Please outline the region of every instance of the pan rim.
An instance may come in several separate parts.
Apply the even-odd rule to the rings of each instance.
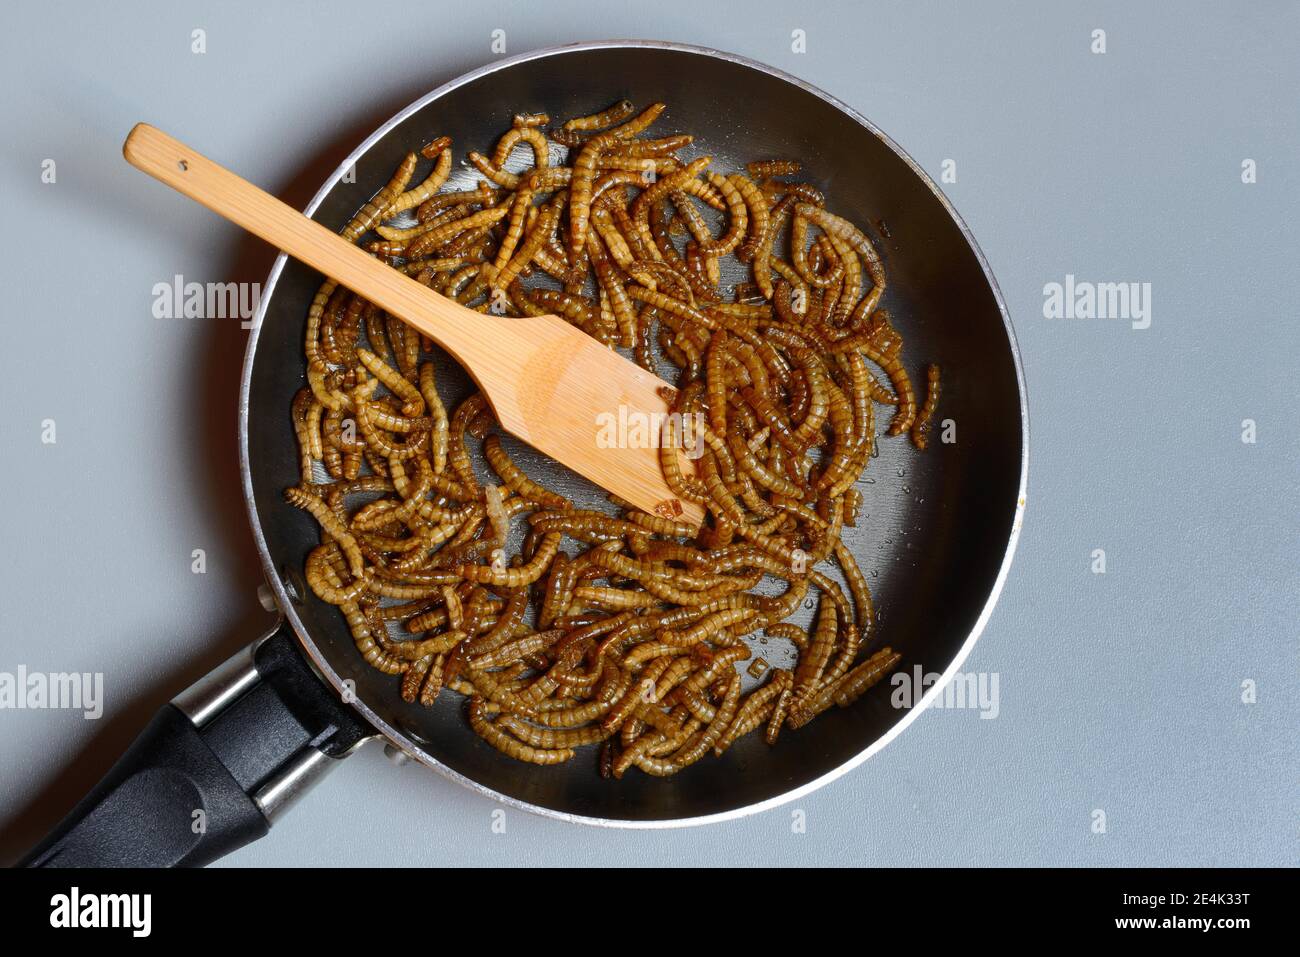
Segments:
[[[649,830],[696,826],[724,822],[767,811],[803,797],[855,769],[895,739],[941,694],[948,681],[962,666],[987,625],[1006,582],[1022,528],[1028,488],[1029,422],[1026,384],[1019,347],[1004,298],[986,258],[963,218],[926,172],[895,141],[852,107],[808,82],[762,62],[711,47],[656,40],[616,39],[573,43],[536,49],[495,61],[454,78],[415,100],[373,131],[338,166],[305,207],[305,215],[312,216],[341,177],[385,135],[416,112],[450,92],[480,78],[522,63],[573,52],[610,49],[658,49],[716,58],[762,72],[817,97],[857,122],[898,156],[937,199],[973,253],[991,291],[1000,314],[1014,366],[1020,410],[1021,442],[1019,486],[1006,548],[991,590],[972,628],[940,678],[898,722],[848,760],[811,781],[767,799],[720,812],[692,817],[639,820],[593,817],[537,805],[497,791],[449,767],[425,751],[424,747],[387,723],[358,696],[350,704],[390,743],[432,770],[481,795],[499,803],[553,819],[589,826]],[[238,419],[240,477],[250,524],[265,576],[277,603],[314,670],[340,695],[353,694],[313,640],[270,554],[255,501],[249,457],[249,400],[253,368],[265,313],[289,257],[280,252],[267,276],[247,344],[240,380]]]

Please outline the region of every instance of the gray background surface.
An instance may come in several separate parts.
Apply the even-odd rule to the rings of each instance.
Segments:
[[[718,47],[771,63],[829,91],[870,117],[937,179],[945,158],[957,160],[958,182],[943,187],[975,233],[1004,291],[1023,351],[1032,420],[1029,512],[1005,593],[965,669],[1000,675],[1000,716],[931,709],[865,766],[800,802],[807,833],[794,833],[790,806],[726,825],[666,833],[589,831],[511,810],[495,834],[492,804],[418,767],[393,768],[375,747],[347,761],[266,839],[229,857],[229,866],[365,864],[1295,864],[1297,845],[1297,681],[1300,407],[1297,397],[1300,17],[1296,5],[845,3],[722,5],[662,0],[652,4],[154,3],[9,6],[0,42],[7,94],[0,104],[4,322],[1,499],[6,507],[0,600],[0,670],[103,671],[107,712],[99,722],[61,711],[0,711],[0,860],[17,857],[99,777],[157,706],[269,624],[254,595],[261,576],[239,496],[234,432],[236,387],[245,334],[233,320],[153,319],[151,287],[179,273],[191,280],[262,282],[274,254],[126,166],[118,150],[132,122],[149,119],[302,207],[346,152],[393,112],[441,82],[491,59],[490,32],[505,29],[509,54],[580,39],[645,36]],[[1152,282],[1153,325],[1043,319],[1043,286],[1070,273],[1087,280]],[[207,54],[190,53],[192,29],[207,30]],[[57,421],[57,445],[41,444],[43,419]],[[192,549],[206,549],[207,574],[191,573]],[[1241,183],[1243,159],[1257,161],[1258,183]],[[1107,573],[1090,572],[1094,548],[1106,549]],[[40,182],[45,158],[57,161],[57,184]],[[1258,442],[1242,443],[1242,419],[1256,420]],[[1089,51],[1095,28],[1108,34],[1104,56]],[[807,31],[807,53],[791,52],[793,29]],[[1106,811],[1107,833],[1092,832],[1094,809]],[[1256,682],[1258,703],[1242,703],[1245,680]]]

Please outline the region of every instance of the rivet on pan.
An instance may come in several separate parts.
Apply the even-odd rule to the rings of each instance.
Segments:
[[[257,589],[257,595],[259,602],[266,611],[271,612],[276,610],[277,606],[273,592],[268,584],[262,582]]]
[[[305,592],[304,583],[299,572],[286,565],[281,567],[281,579],[285,589],[292,601],[297,604],[302,604]]]
[[[403,766],[410,762],[411,758],[409,754],[390,743],[384,745],[384,755],[395,765],[399,767]]]

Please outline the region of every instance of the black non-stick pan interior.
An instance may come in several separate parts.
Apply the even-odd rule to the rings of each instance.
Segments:
[[[861,487],[865,498],[860,524],[843,535],[866,573],[878,606],[878,641],[905,653],[900,669],[942,673],[958,658],[999,585],[1022,494],[1024,447],[1022,404],[1015,350],[994,287],[964,230],[914,167],[877,135],[818,94],[756,66],[707,53],[659,46],[572,48],[516,62],[458,84],[402,119],[356,160],[356,183],[339,182],[327,192],[314,217],[335,230],[387,179],[404,154],[439,134],[452,136],[459,157],[472,148],[486,153],[517,112],[549,112],[554,118],[591,113],[624,96],[641,105],[662,99],[669,107],[655,132],[691,132],[697,139],[685,156],[710,154],[714,168],[729,172],[754,159],[796,157],[804,163],[805,178],[826,192],[829,208],[867,228],[885,258],[890,282],[884,304],[906,339],[905,361],[923,389],[925,362],[941,364],[944,385],[938,420],[952,420],[953,443],[936,440],[921,454],[904,437],[883,439]],[[720,759],[709,757],[675,777],[661,780],[632,772],[619,782],[597,776],[594,749],[563,766],[540,769],[505,758],[472,733],[463,718],[463,698],[446,690],[432,709],[404,704],[395,680],[365,666],[337,609],[309,596],[289,610],[335,680],[352,680],[361,704],[424,756],[499,794],[553,813],[629,823],[680,820],[727,814],[768,802],[830,774],[882,739],[908,712],[891,704],[891,687],[883,683],[849,709],[833,709],[770,748],[756,735],[747,736]],[[319,275],[291,260],[270,292],[248,390],[248,453],[255,510],[273,566],[295,570],[319,539],[315,522],[284,503],[281,490],[297,481],[297,453],[289,415],[290,398],[304,382],[303,333],[307,307],[320,282]],[[523,456],[531,473],[590,502],[600,498],[586,482],[538,456]],[[444,362],[443,384],[455,400],[469,393],[468,378]],[[778,667],[788,663],[776,642],[755,648]]]

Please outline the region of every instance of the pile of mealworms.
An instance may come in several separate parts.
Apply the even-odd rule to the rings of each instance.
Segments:
[[[399,680],[403,699],[429,706],[444,688],[467,696],[468,723],[489,744],[517,760],[546,765],[570,761],[584,745],[597,745],[600,774],[619,778],[633,766],[650,775],[670,775],[762,728],[768,745],[833,705],[848,706],[894,667],[901,655],[875,645],[873,598],[840,530],[856,524],[862,497],[855,485],[875,452],[877,405],[893,410],[884,432],[924,446],[939,394],[938,367],[929,365],[921,403],[901,361],[902,340],[880,303],[887,281],[881,256],[861,229],[832,212],[792,159],[768,159],[727,174],[711,169],[711,157],[678,158],[690,135],[642,136],[665,108],[620,102],[605,111],[552,126],[546,114],[518,115],[489,156],[472,151],[462,170],[476,185],[451,190],[452,142],[443,136],[420,150],[433,167],[420,181],[414,152],[341,233],[414,279],[473,309],[510,316],[556,314],[675,385],[668,423],[698,422],[695,469],[683,468],[677,454],[692,436],[667,436],[660,447],[664,476],[677,495],[706,509],[700,530],[611,498],[607,508],[583,508],[531,478],[511,459],[483,394],[475,393],[448,413],[436,381],[433,344],[347,289],[326,280],[310,305],[306,333],[307,386],[294,397],[292,416],[300,447],[301,480],[285,497],[318,520],[322,535],[304,564],[310,590],[342,611],[364,661]],[[759,655],[770,638],[790,643],[792,666],[782,669]],[[817,609],[808,629],[787,621],[802,607]],[[723,267],[745,279],[723,290]]]

